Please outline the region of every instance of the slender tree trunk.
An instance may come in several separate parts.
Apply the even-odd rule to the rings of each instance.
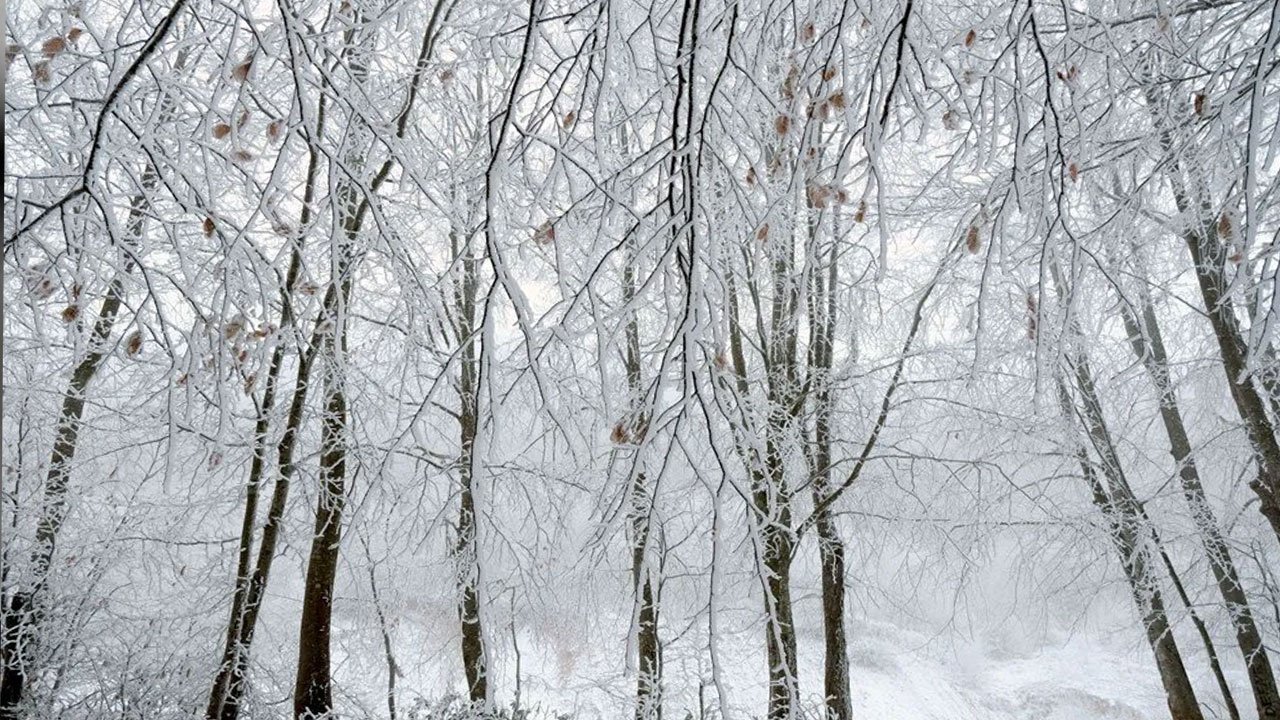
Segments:
[[[1167,155],[1171,185],[1176,205],[1182,216],[1190,219],[1182,235],[1192,260],[1198,286],[1218,346],[1221,363],[1232,398],[1249,439],[1257,467],[1257,476],[1249,485],[1260,500],[1259,510],[1267,520],[1280,541],[1280,443],[1260,392],[1255,385],[1246,360],[1246,345],[1232,296],[1228,292],[1224,270],[1227,263],[1227,249],[1218,231],[1218,216],[1193,162],[1186,161],[1175,147],[1172,130],[1167,119],[1160,115],[1161,98],[1150,79],[1144,87],[1148,107],[1162,148]]]
[[[638,671],[636,697],[636,720],[662,720],[662,677],[661,644],[658,633],[659,607],[654,574],[647,559],[651,535],[650,529],[654,499],[641,460],[637,457],[629,494],[629,510],[631,530],[633,591],[638,609],[637,646]],[[625,420],[624,435],[635,444],[640,445],[647,434],[648,422],[644,407],[644,390],[642,380],[638,320],[634,305],[637,255],[635,238],[628,238],[622,278],[624,307],[627,314],[625,363],[630,401],[630,416]]]
[[[783,464],[776,443],[776,429],[781,423],[775,410],[771,410],[763,430],[766,447],[762,454],[749,439],[755,431],[749,424],[745,406],[749,393],[745,349],[735,280],[731,272],[726,272],[725,279],[729,310],[729,336],[733,373],[733,388],[744,416],[737,433],[737,448],[749,475],[751,487],[751,514],[759,540],[757,552],[765,606],[765,641],[769,689],[767,717],[771,720],[792,720],[799,709],[798,675],[796,671],[796,646],[790,590],[790,572],[794,538]],[[774,398],[771,390],[769,400],[772,408]]]
[[[331,366],[326,374],[327,399],[321,427],[320,492],[317,504],[314,532],[307,568],[300,626],[299,655],[294,700],[295,719],[331,717],[332,708],[332,685],[330,669],[330,642],[334,584],[339,556],[342,516],[345,499],[346,444],[345,439],[347,414],[346,399],[341,368]],[[334,366],[343,361],[345,333],[340,326],[333,330],[334,337],[326,340]]]
[[[336,298],[322,317],[320,351],[326,360],[324,413],[321,424],[320,490],[317,500],[314,529],[307,567],[299,639],[299,653],[294,700],[294,718],[329,718],[332,711],[332,683],[330,661],[330,642],[334,587],[340,550],[342,516],[346,498],[347,426],[346,372],[348,319],[358,252],[357,245],[368,200],[352,180],[340,184],[335,195],[338,206],[339,223],[333,248],[333,276],[329,293]],[[367,125],[357,119],[345,155],[346,165],[356,177],[365,165],[365,154],[370,146]],[[370,36],[360,39],[361,49],[353,52],[352,73],[359,83],[367,73],[366,58]]]
[[[1266,649],[1235,565],[1204,491],[1192,452],[1192,448],[1170,376],[1167,355],[1159,325],[1151,301],[1144,289],[1137,291],[1138,313],[1122,302],[1122,314],[1135,356],[1142,362],[1159,396],[1161,417],[1170,443],[1170,451],[1177,466],[1179,479],[1218,588],[1232,622],[1238,646],[1244,658],[1260,720],[1280,719],[1280,695]]]
[[[239,541],[236,578],[222,658],[214,681],[205,715],[208,720],[233,720],[237,717],[244,667],[239,658],[247,649],[242,643],[253,575],[252,552],[263,475],[267,462],[270,422],[285,355],[285,345],[281,340],[273,350],[254,432],[253,454],[246,489],[246,498]],[[313,143],[310,149],[298,234],[295,238],[285,282],[280,292],[281,312],[280,331],[295,326],[291,294],[302,270],[302,232],[310,225],[319,165],[319,150]],[[324,125],[325,101],[320,100],[316,136],[321,133]],[[234,699],[230,698],[232,685],[237,687]],[[297,386],[305,393],[305,384]]]
[[[768,485],[756,491],[757,509],[765,523],[761,534],[764,553],[763,564],[766,571],[766,606],[768,614],[766,646],[770,670],[769,720],[782,720],[796,717],[800,711],[797,652],[790,581],[796,535],[792,525],[791,492],[787,481],[784,450],[795,426],[801,403],[797,365],[799,284],[794,276],[794,249],[787,240],[770,244],[772,285],[769,331],[765,344],[768,360],[767,370],[768,412],[765,430],[765,477]]]
[[[31,582],[27,588],[15,591],[8,600],[3,619],[4,634],[0,650],[0,720],[18,720],[45,608],[45,592],[59,534],[67,513],[67,499],[73,459],[77,450],[88,386],[97,375],[109,353],[108,343],[123,303],[127,280],[135,268],[134,249],[139,246],[150,205],[149,193],[158,185],[158,175],[149,164],[142,175],[140,192],[131,199],[124,242],[123,265],[111,282],[93,325],[85,354],[73,369],[63,397],[50,458],[31,562]]]
[[[1158,533],[1152,525],[1152,535],[1155,548],[1159,554],[1177,594],[1183,603],[1193,624],[1201,638],[1206,651],[1211,670],[1218,685],[1231,720],[1240,720],[1239,710],[1220,662],[1218,652],[1205,623],[1197,611]]]
[[[814,272],[810,295],[811,340],[810,351],[810,383],[814,387],[815,415],[814,440],[811,453],[810,469],[815,511],[814,526],[817,533],[820,557],[824,639],[824,688],[827,720],[852,720],[852,706],[844,612],[845,604],[845,549],[836,527],[830,503],[825,502],[832,489],[831,465],[832,459],[831,415],[835,401],[831,375],[837,305],[836,290],[838,271],[836,246],[832,243],[826,259],[826,278],[822,273],[823,267]],[[817,226],[812,224],[811,237],[816,236]]]
[[[487,657],[481,613],[480,583],[475,496],[475,445],[479,429],[478,406],[478,362],[476,350],[476,324],[479,262],[468,238],[460,239],[466,230],[456,229],[452,236],[452,254],[461,272],[453,292],[457,323],[455,331],[459,345],[459,453],[458,465],[460,501],[454,557],[458,598],[458,611],[461,633],[461,651],[469,698],[477,707],[487,702],[489,695]]]
[[[307,347],[297,367],[293,393],[284,430],[276,447],[277,473],[252,575],[249,579],[232,659],[224,660],[215,679],[207,715],[210,720],[236,720],[246,690],[249,653],[256,631],[257,621],[275,557],[295,466],[294,457],[311,382],[311,369],[323,341],[322,323],[337,295],[332,286],[327,293]]]
[[[293,458],[302,422],[311,379],[311,367],[323,341],[326,319],[333,313],[338,302],[339,286],[331,283],[323,300],[321,312],[297,368],[293,395],[287,415],[285,428],[277,445],[277,475],[256,561],[245,592],[238,634],[230,660],[225,655],[212,689],[207,714],[208,720],[237,720],[241,701],[245,691],[249,651],[254,637],[261,604],[270,576],[296,463]],[[414,73],[408,87],[408,96],[396,119],[395,137],[404,137],[421,82],[428,68],[440,22],[447,19],[455,5],[446,5],[444,0],[437,0],[424,33]],[[358,207],[344,225],[352,237],[359,232],[369,207],[368,196],[352,196]],[[393,160],[388,158],[370,182],[369,195],[374,194],[390,175]],[[325,102],[322,95],[317,118],[317,131],[312,140],[312,155],[321,139]],[[354,23],[344,34],[344,47],[351,47],[355,29]],[[312,211],[304,198],[303,219],[304,229]],[[352,64],[353,72],[365,73],[361,62]],[[353,158],[350,167],[361,166],[364,158]],[[228,638],[232,637],[233,628],[229,627]]]
[[[1101,465],[1110,487],[1104,486],[1083,444],[1076,442],[1076,453],[1082,474],[1089,486],[1093,501],[1106,520],[1110,537],[1118,553],[1161,678],[1172,720],[1204,720],[1170,626],[1156,575],[1152,568],[1149,545],[1150,530],[1118,469],[1105,426],[1098,425],[1098,419],[1089,408],[1088,393],[1081,392],[1086,396],[1084,414],[1087,435],[1102,458]],[[1065,382],[1057,378],[1057,392],[1064,416],[1074,425],[1075,407]],[[1079,385],[1082,374],[1078,359],[1073,370]]]
[[[1107,425],[1086,349],[1079,347],[1066,353],[1066,364],[1081,400],[1080,410],[1086,435],[1099,458],[1106,486],[1099,479],[1085,449],[1080,446],[1077,452],[1083,473],[1090,486],[1095,502],[1106,518],[1155,658],[1173,720],[1202,720],[1203,716],[1174,638],[1161,592],[1158,574],[1152,567],[1151,548],[1160,546],[1155,528],[1128,482]],[[1063,379],[1059,376],[1056,381],[1062,409],[1074,426],[1075,405]],[[1064,301],[1070,291],[1058,262],[1053,259],[1050,268],[1059,298]],[[1067,342],[1083,343],[1083,334],[1073,320],[1068,326]]]
[[[374,606],[380,629],[388,672],[388,677],[386,697],[390,720],[397,720],[396,689],[396,680],[400,673],[399,667],[394,655],[391,632],[383,606],[376,578],[375,567],[367,542],[362,541],[365,552],[367,572]]]

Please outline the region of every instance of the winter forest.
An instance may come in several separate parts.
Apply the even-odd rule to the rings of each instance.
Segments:
[[[6,9],[3,307],[3,467],[0,503],[0,719],[407,720],[1280,720],[1280,2],[1250,0],[15,0]]]

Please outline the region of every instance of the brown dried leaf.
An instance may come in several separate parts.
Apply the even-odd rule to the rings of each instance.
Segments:
[[[42,43],[41,50],[46,58],[54,58],[66,49],[66,42],[63,37],[55,36],[47,39]]]
[[[764,223],[756,232],[756,237],[757,241],[763,242],[767,240],[769,233],[770,227],[768,223]]]
[[[533,238],[536,244],[543,246],[553,243],[556,238],[556,233],[554,225],[551,220],[545,220],[536,231]]]
[[[854,215],[854,221],[860,223],[865,221],[867,210],[868,209],[866,200],[862,198]]]
[[[1223,211],[1220,216],[1217,225],[1217,233],[1220,238],[1229,240],[1232,236],[1234,227],[1233,221],[1230,215],[1227,211]]]
[[[977,254],[981,248],[981,238],[979,228],[975,225],[970,225],[967,232],[965,241],[967,250],[972,254]]]
[[[129,335],[126,344],[126,353],[128,357],[132,358],[137,356],[141,351],[143,343],[143,339],[140,330],[136,330]]]
[[[625,426],[622,422],[618,422],[612,429],[610,436],[611,441],[615,444],[621,445],[629,443],[629,434]]]
[[[83,33],[83,29],[78,27],[72,27],[68,32],[66,38],[69,43],[76,43]]]
[[[250,113],[247,109],[242,112],[237,121],[236,125],[237,129],[243,128],[248,122],[250,118]]]
[[[807,189],[808,206],[815,208],[822,209],[826,208],[831,192],[830,187],[825,185],[810,184]]]
[[[62,321],[69,324],[75,321],[79,316],[80,311],[79,306],[75,304],[72,304],[65,307],[61,314]]]
[[[212,136],[216,139],[222,139],[228,136],[232,130],[231,126],[225,123],[219,122],[214,125],[212,129]]]
[[[234,67],[231,74],[233,79],[242,82],[248,81],[253,65],[253,57],[251,54],[246,60]]]
[[[566,130],[573,126],[576,121],[576,111],[571,110],[565,114],[562,119],[562,128]]]
[[[1207,95],[1203,93],[1195,93],[1193,100],[1193,106],[1195,115],[1203,117],[1207,108]]]
[[[1068,173],[1070,180],[1074,183],[1078,182],[1079,174],[1079,168],[1076,162],[1071,162],[1068,166]]]
[[[753,165],[747,169],[745,179],[746,183],[749,188],[753,188],[757,181],[757,174]]]
[[[206,217],[202,223],[202,231],[205,237],[210,237],[214,234],[216,227],[215,220],[211,217]]]
[[[838,91],[830,96],[829,103],[834,107],[838,109],[844,109],[846,106],[846,100],[843,91]]]
[[[35,297],[41,300],[49,298],[58,287],[50,273],[50,267],[46,264],[41,264],[27,271],[26,284],[28,291]]]
[[[232,156],[233,160],[240,163],[246,163],[252,161],[255,157],[251,152],[241,149],[232,152]]]
[[[972,48],[977,38],[977,34],[975,29],[970,29],[967,33],[964,38],[964,46],[967,48]]]
[[[48,82],[51,76],[50,63],[47,61],[41,61],[33,66],[32,75],[35,82],[39,84],[44,84]]]
[[[775,119],[775,130],[779,136],[785,136],[789,133],[791,126],[791,120],[789,116],[784,114],[780,114]]]

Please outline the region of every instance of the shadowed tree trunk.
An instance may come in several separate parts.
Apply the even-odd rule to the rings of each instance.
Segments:
[[[468,238],[460,246],[455,232],[453,253],[461,268],[461,277],[455,289],[455,305],[458,318],[456,332],[460,345],[459,360],[459,427],[460,453],[458,463],[460,501],[454,557],[458,597],[458,610],[461,629],[461,650],[470,701],[477,704],[485,703],[488,697],[488,675],[479,593],[479,574],[474,487],[474,450],[478,429],[478,401],[476,343],[476,312],[478,263]]]
[[[647,559],[650,541],[653,499],[641,457],[636,457],[629,495],[629,512],[631,532],[633,598],[637,605],[637,659],[636,720],[662,720],[662,675],[661,642],[658,634],[659,604],[654,573]],[[637,260],[636,241],[633,235],[627,239],[622,282],[624,308],[627,315],[625,368],[630,399],[629,416],[620,427],[622,439],[641,447],[647,433],[648,423],[644,408],[645,394],[642,381],[638,319],[634,305]]]
[[[279,341],[273,350],[254,432],[254,442],[238,549],[236,579],[222,657],[205,713],[206,720],[233,720],[237,717],[244,676],[243,654],[247,648],[245,627],[253,574],[252,556],[262,478],[267,462],[270,422],[275,405],[275,398],[285,358],[285,342]],[[291,295],[302,269],[302,230],[310,226],[319,164],[319,150],[313,143],[310,148],[298,234],[293,239],[293,247],[284,285],[280,293],[282,331],[295,325]],[[292,443],[302,413],[291,412],[287,421],[292,431],[286,431],[285,436]],[[325,102],[322,97],[319,106],[316,136],[320,135],[324,124]],[[306,383],[300,372],[299,382],[295,386],[295,399],[305,397]],[[300,367],[309,368],[310,362],[305,360]],[[284,454],[283,440],[279,451]],[[251,640],[252,629],[246,635]]]
[[[330,662],[330,644],[334,586],[340,550],[341,528],[344,505],[347,456],[347,416],[346,377],[348,317],[356,263],[357,243],[362,225],[364,196],[354,184],[343,182],[336,192],[340,224],[333,250],[334,275],[330,290],[337,298],[322,318],[320,352],[325,364],[324,386],[326,394],[321,425],[320,483],[311,545],[307,566],[299,634],[299,653],[294,700],[294,718],[327,718],[332,710],[332,684]],[[360,153],[368,144],[356,141],[347,152],[347,164],[358,172],[362,165]],[[356,64],[355,69],[363,74],[364,66]]]
[[[307,566],[299,634],[299,651],[294,696],[294,720],[329,718],[332,714],[331,636],[334,593],[346,496],[346,471],[348,459],[347,346],[351,299],[358,262],[364,251],[359,240],[370,197],[377,189],[377,179],[365,186],[363,178],[369,152],[374,145],[372,130],[363,117],[352,112],[341,158],[344,179],[336,187],[337,226],[334,230],[331,254],[332,276],[329,289],[336,299],[321,319],[321,356],[324,363],[325,400],[321,422],[320,473],[314,526]],[[347,7],[351,15],[347,49],[351,77],[354,87],[366,86],[375,36],[361,11]]]
[[[207,720],[236,720],[247,685],[248,659],[262,602],[275,556],[295,466],[294,455],[304,415],[314,361],[324,345],[330,319],[345,311],[345,299],[338,298],[345,285],[336,281],[330,284],[308,343],[299,360],[293,392],[283,432],[277,444],[277,473],[253,571],[243,592],[243,609],[237,613],[234,598],[224,657],[214,681],[206,714]],[[438,32],[439,22],[449,17],[453,6],[437,0],[424,33],[415,69],[408,85],[407,97],[396,118],[395,137],[403,138]],[[342,232],[351,240],[358,234],[369,209],[369,199],[389,177],[394,160],[388,157],[370,182],[368,196],[357,192],[347,184],[340,186],[336,195],[354,204],[345,207],[340,222]],[[326,97],[322,95],[317,111],[317,130],[309,139],[312,158],[316,157],[324,124]],[[312,212],[306,194],[314,189],[308,181],[302,214],[302,229],[306,228]],[[350,48],[355,29],[354,25],[344,32],[344,47]],[[326,410],[334,405],[334,387],[327,388]],[[353,157],[349,167],[357,167],[364,159]],[[327,511],[340,513],[341,507],[331,503]],[[324,484],[321,492],[335,489],[332,484]],[[315,169],[309,159],[308,179]],[[359,63],[354,63],[351,70],[361,72]],[[292,290],[292,279],[281,294]],[[290,311],[291,305],[286,301],[282,312]],[[301,41],[290,34],[289,44]],[[246,507],[246,522],[250,522],[250,509]],[[344,273],[349,276],[355,270],[352,266]],[[340,404],[345,408],[345,396]],[[321,510],[317,507],[317,522]],[[338,470],[330,464],[330,471]]]
[[[92,327],[85,354],[73,369],[63,396],[50,457],[31,561],[31,580],[28,586],[13,593],[6,604],[3,621],[3,637],[0,649],[0,720],[18,720],[26,688],[32,657],[40,641],[39,632],[45,609],[45,592],[59,534],[66,516],[72,462],[77,450],[88,388],[111,351],[109,342],[123,303],[127,281],[136,266],[134,250],[139,246],[150,209],[149,193],[157,187],[158,177],[153,167],[149,164],[142,175],[140,191],[132,198],[126,223],[122,267],[111,281]]]
[[[1170,375],[1167,354],[1158,322],[1150,298],[1145,289],[1140,287],[1136,292],[1137,312],[1125,302],[1121,303],[1122,316],[1134,355],[1141,361],[1159,396],[1161,418],[1170,444],[1170,451],[1177,466],[1179,479],[1218,588],[1232,622],[1238,646],[1244,658],[1260,719],[1267,720],[1280,717],[1280,695],[1266,649],[1226,541],[1223,537],[1204,491]]]
[[[1163,103],[1152,78],[1148,78],[1144,85],[1145,96],[1160,145],[1166,156],[1169,178],[1176,206],[1188,224],[1181,234],[1191,257],[1198,286],[1218,348],[1221,363],[1234,405],[1248,435],[1258,473],[1250,486],[1260,500],[1259,510],[1267,520],[1280,541],[1280,442],[1262,396],[1255,385],[1247,360],[1247,348],[1238,318],[1234,299],[1229,292],[1224,270],[1228,262],[1226,245],[1219,233],[1218,215],[1193,159],[1187,159],[1176,147],[1170,122],[1161,114]]]
[[[1083,476],[1090,488],[1092,499],[1106,520],[1109,536],[1117,551],[1149,644],[1153,651],[1172,720],[1204,720],[1170,626],[1158,580],[1152,567],[1149,545],[1150,530],[1118,470],[1105,426],[1099,426],[1086,398],[1083,412],[1087,435],[1102,458],[1101,465],[1109,486],[1104,486],[1083,444],[1075,442],[1076,454]],[[1057,378],[1057,391],[1064,415],[1073,426],[1077,412],[1064,380]],[[1082,370],[1078,358],[1072,370],[1079,384],[1081,377],[1088,374],[1087,367]]]
[[[1152,564],[1152,549],[1158,543],[1154,528],[1128,482],[1107,425],[1086,351],[1077,345],[1083,342],[1083,334],[1072,320],[1068,326],[1065,340],[1078,346],[1066,350],[1064,363],[1073,380],[1081,402],[1077,408],[1061,374],[1054,373],[1058,399],[1067,422],[1075,428],[1075,417],[1079,416],[1090,444],[1100,459],[1101,479],[1083,444],[1075,440],[1077,458],[1095,504],[1105,518],[1111,540],[1116,548],[1149,643],[1152,649],[1173,720],[1203,720],[1203,716],[1174,637],[1160,587],[1159,577]],[[1049,265],[1059,298],[1063,303],[1070,293],[1057,260],[1052,260]]]
[[[757,536],[757,559],[765,606],[765,641],[769,689],[768,720],[790,719],[798,710],[799,698],[796,643],[790,589],[790,574],[794,543],[790,500],[779,443],[786,440],[780,436],[786,425],[785,417],[791,414],[791,408],[777,408],[778,392],[785,392],[786,328],[779,325],[772,328],[764,342],[770,365],[767,396],[768,416],[758,431],[748,415],[747,402],[750,395],[743,332],[735,279],[731,270],[725,274],[726,295],[729,308],[729,337],[733,379],[732,392],[736,395],[741,421],[735,429],[737,449],[750,479],[751,514]],[[774,250],[782,259],[773,261],[771,274],[776,282],[780,274],[785,279],[789,263],[781,250]],[[773,321],[786,316],[785,290],[775,290]],[[756,433],[762,434],[763,453],[752,440]],[[751,292],[753,299],[759,298],[754,287]]]
[[[831,505],[825,502],[832,491],[832,440],[831,417],[835,400],[831,374],[837,309],[836,286],[838,275],[838,256],[836,244],[830,243],[824,268],[821,263],[813,274],[809,301],[810,307],[811,339],[809,365],[815,412],[814,436],[811,450],[810,469],[815,510],[814,527],[817,533],[820,557],[824,640],[824,690],[827,720],[852,720],[852,707],[844,611],[845,605],[845,548],[836,528]],[[811,224],[811,237],[816,237],[817,223]]]

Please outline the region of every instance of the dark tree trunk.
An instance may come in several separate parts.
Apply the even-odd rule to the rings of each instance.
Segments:
[[[1158,321],[1147,292],[1138,289],[1138,314],[1122,302],[1122,314],[1134,353],[1143,364],[1159,395],[1161,416],[1170,444],[1170,451],[1177,466],[1179,479],[1218,588],[1232,622],[1239,648],[1244,658],[1260,720],[1280,719],[1280,695],[1266,649],[1230,552],[1204,491],[1192,452],[1192,448],[1169,373],[1168,359]]]
[[[1263,399],[1254,382],[1246,361],[1246,345],[1236,312],[1235,303],[1228,291],[1224,271],[1227,261],[1227,248],[1218,233],[1217,217],[1207,190],[1199,179],[1194,162],[1185,160],[1175,147],[1171,128],[1160,112],[1161,99],[1152,79],[1143,88],[1160,144],[1168,159],[1170,180],[1176,206],[1183,217],[1191,219],[1182,236],[1191,257],[1198,286],[1219,351],[1221,363],[1232,399],[1249,438],[1258,474],[1249,486],[1260,500],[1259,509],[1270,525],[1276,537],[1280,541],[1280,445]]]
[[[273,350],[254,432],[253,454],[246,489],[246,500],[242,520],[238,551],[236,578],[223,653],[210,695],[205,715],[207,720],[233,720],[237,718],[243,679],[242,653],[247,652],[247,645],[243,645],[253,574],[252,555],[262,480],[267,461],[270,423],[285,356],[285,344],[281,339]],[[295,326],[292,304],[292,292],[302,268],[302,236],[296,236],[284,285],[280,293],[281,330]],[[299,228],[310,227],[320,154],[314,143],[310,148]],[[325,101],[322,97],[318,109],[317,136],[324,126]],[[296,424],[301,417],[291,414],[286,422],[291,422],[295,432],[285,434],[291,439],[296,436]],[[305,382],[300,382],[294,391],[305,396]],[[246,634],[252,638],[252,629]]]
[[[475,446],[479,428],[478,407],[478,367],[476,351],[476,323],[479,262],[475,256],[469,240],[457,240],[462,231],[453,234],[453,255],[462,271],[454,291],[457,322],[456,333],[459,344],[459,430],[460,452],[458,463],[460,501],[454,557],[458,597],[458,610],[461,633],[461,651],[469,698],[475,705],[487,704],[489,697],[488,672],[484,631],[481,614],[480,581],[474,484],[476,467]]]
[[[332,686],[330,670],[330,641],[334,586],[340,547],[342,516],[345,499],[346,444],[345,440],[347,408],[340,370],[330,367],[329,387],[321,430],[322,437],[320,467],[321,488],[317,504],[314,532],[307,568],[300,627],[298,668],[295,687],[294,718],[329,718],[332,710]],[[341,345],[345,336],[342,332],[343,337],[333,338],[327,342]]]
[[[821,267],[814,273],[810,294],[811,342],[809,363],[810,383],[814,389],[815,421],[810,470],[815,510],[814,521],[820,554],[824,641],[824,690],[827,720],[852,720],[852,705],[844,615],[845,601],[845,549],[835,524],[831,503],[826,502],[832,490],[831,466],[832,456],[831,416],[834,402],[834,391],[831,375],[837,306],[836,291],[838,271],[836,246],[833,242],[825,258],[827,275],[823,276]],[[811,225],[811,238],[816,237],[817,223]]]
[[[1125,477],[1104,419],[1087,360],[1082,353],[1074,353],[1068,362],[1082,400],[1080,411],[1090,443],[1099,456],[1101,469],[1108,483],[1104,486],[1082,445],[1077,444],[1077,457],[1095,503],[1106,519],[1111,539],[1116,548],[1149,643],[1153,651],[1172,720],[1204,720],[1170,626],[1157,574],[1153,568],[1150,547],[1155,542],[1150,524]],[[1077,413],[1063,379],[1057,380],[1059,400],[1069,420]]]
[[[27,587],[13,592],[4,608],[3,637],[0,646],[0,720],[17,720],[24,696],[33,653],[39,640],[39,631],[44,611],[46,585],[61,528],[65,519],[72,461],[77,450],[88,386],[97,375],[108,355],[108,344],[123,302],[127,279],[135,268],[134,250],[141,239],[150,205],[148,195],[159,183],[154,168],[149,165],[144,172],[139,193],[132,198],[127,221],[123,267],[110,284],[91,331],[87,353],[74,367],[64,394],[49,463],[31,560],[31,581]]]
[[[767,617],[765,626],[767,657],[769,665],[769,695],[768,720],[792,720],[799,712],[799,693],[797,667],[797,645],[793,619],[790,578],[793,542],[789,513],[784,513],[776,522],[768,524],[761,532],[764,549],[763,565],[767,575],[765,584]]]
[[[641,459],[638,455],[634,461],[632,482],[629,491],[629,516],[631,528],[632,572],[634,599],[637,605],[637,651],[638,669],[635,720],[662,720],[662,677],[661,644],[659,636],[659,605],[654,574],[647,559],[652,534],[650,530],[653,508],[653,499]],[[638,318],[634,307],[637,254],[635,237],[628,237],[622,282],[624,308],[627,314],[625,367],[630,398],[629,416],[625,421],[624,434],[633,444],[642,445],[648,430],[648,421],[644,406],[645,392],[642,380]]]
[[[1115,547],[1132,596],[1153,654],[1172,720],[1203,720],[1203,715],[1170,627],[1165,605],[1151,560],[1149,529],[1125,483],[1115,475],[1108,450],[1101,463],[1111,488],[1104,487],[1083,445],[1076,443],[1076,459],[1092,494],[1093,502],[1106,520],[1108,533]],[[1070,420],[1076,411],[1065,382],[1059,379],[1056,384],[1063,412]],[[1085,409],[1085,422],[1088,436],[1097,444],[1098,429]]]
[[[294,389],[283,433],[277,445],[277,473],[253,572],[249,579],[237,635],[230,659],[224,656],[214,683],[206,716],[210,720],[236,720],[246,688],[249,653],[255,634],[257,621],[275,557],[292,478],[296,468],[293,458],[300,430],[311,380],[311,369],[323,341],[321,329],[323,317],[335,301],[336,294],[331,287],[324,300],[321,318],[317,320],[308,345],[297,367]]]

